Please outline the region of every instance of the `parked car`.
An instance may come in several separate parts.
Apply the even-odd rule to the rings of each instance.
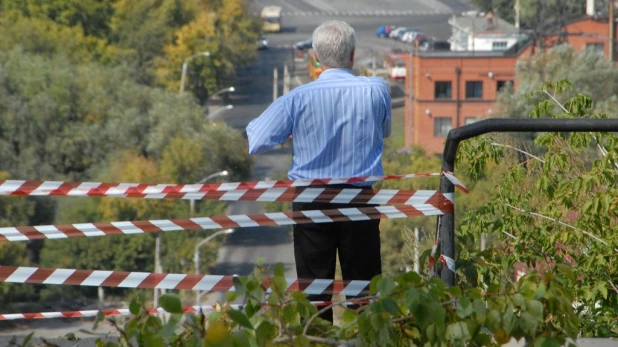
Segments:
[[[376,36],[379,37],[386,38],[384,37],[389,37],[390,33],[395,29],[395,26],[391,25],[382,25],[384,26],[380,26],[376,32]]]
[[[312,39],[308,39],[310,40],[300,41],[295,43],[295,45],[294,45],[297,50],[303,50],[308,49],[312,47]]]
[[[422,33],[420,30],[416,29],[409,29],[405,31],[404,31],[400,38],[401,41],[404,42],[409,43],[413,43],[416,37]]]
[[[389,37],[395,39],[399,39],[403,33],[407,30],[409,30],[409,28],[405,27],[398,27],[390,32]]]
[[[265,36],[261,36],[257,42],[257,49],[259,50],[263,50],[268,48],[268,41],[266,37]]]

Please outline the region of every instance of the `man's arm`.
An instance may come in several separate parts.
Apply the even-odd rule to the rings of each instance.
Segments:
[[[246,129],[249,143],[249,154],[254,155],[268,150],[279,144],[285,142],[292,133],[292,120],[290,112],[284,99],[279,99],[272,104],[257,118],[251,121]]]

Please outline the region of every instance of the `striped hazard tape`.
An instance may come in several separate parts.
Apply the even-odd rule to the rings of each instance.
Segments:
[[[372,182],[420,177],[440,176],[440,173],[424,173],[420,174],[393,175],[383,176],[370,176],[343,178],[306,179],[225,183],[211,184],[154,184],[120,183],[81,182],[45,181],[8,180],[0,180],[0,195],[59,196],[97,196],[120,197],[169,198],[200,199],[198,197],[184,197],[190,193],[201,193],[213,191],[218,192],[260,189],[289,188]],[[466,187],[450,173],[445,171],[443,174],[456,186],[462,190],[467,191]]]
[[[234,292],[233,276],[155,273],[94,270],[63,269],[28,267],[0,266],[0,282],[15,283],[44,284],[126,288],[150,288],[188,290],[196,290],[210,292]],[[288,292],[303,292],[310,295],[326,294],[356,296],[368,292],[370,282],[358,280],[349,281],[322,279],[308,279],[286,278]],[[261,283],[265,289],[269,290],[269,282],[267,278]]]
[[[76,318],[95,317],[100,314],[106,317],[117,316],[127,316],[132,315],[129,309],[109,309],[107,310],[89,310],[67,311],[40,312],[30,313],[12,313],[0,314],[0,321],[7,320],[36,319],[63,318]],[[218,311],[224,311],[227,309],[232,309],[239,310],[243,308],[243,305],[233,304],[227,305],[214,305],[188,306],[182,308],[183,313],[194,313]],[[369,303],[369,301],[348,300],[340,302],[326,301],[312,301],[311,303],[318,307],[323,307],[335,304],[348,304],[352,305]],[[162,307],[158,308],[149,308],[145,311],[149,314],[168,313]],[[266,303],[263,307],[269,307]]]
[[[424,216],[441,215],[453,212],[453,205],[449,199],[437,199],[435,203],[428,203],[411,206],[384,206],[319,210],[293,211],[257,214],[194,218],[139,221],[128,221],[104,223],[87,223],[56,225],[8,227],[0,228],[0,241],[25,241],[37,239],[54,239],[80,237],[91,237],[122,234],[133,234],[188,230],[199,230],[229,228],[265,226],[278,226],[299,224],[341,222],[374,219],[389,219],[406,218],[412,216]]]

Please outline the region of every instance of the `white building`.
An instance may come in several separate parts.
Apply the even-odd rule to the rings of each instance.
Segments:
[[[517,43],[521,36],[518,29],[513,25],[495,16],[490,12],[488,13],[468,12],[461,16],[453,16],[448,22],[452,28],[452,35],[449,41],[451,44],[451,51],[503,51],[508,49],[516,43]]]

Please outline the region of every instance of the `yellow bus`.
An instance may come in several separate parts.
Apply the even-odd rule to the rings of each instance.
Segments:
[[[263,31],[271,33],[276,32],[281,32],[281,18],[282,8],[279,6],[265,6],[261,12],[261,16],[263,23]]]
[[[308,60],[307,68],[309,77],[313,80],[316,80],[319,76],[323,70],[322,69],[320,65],[320,62],[315,61],[315,54],[314,56],[313,50],[308,50],[307,53],[307,62]]]

